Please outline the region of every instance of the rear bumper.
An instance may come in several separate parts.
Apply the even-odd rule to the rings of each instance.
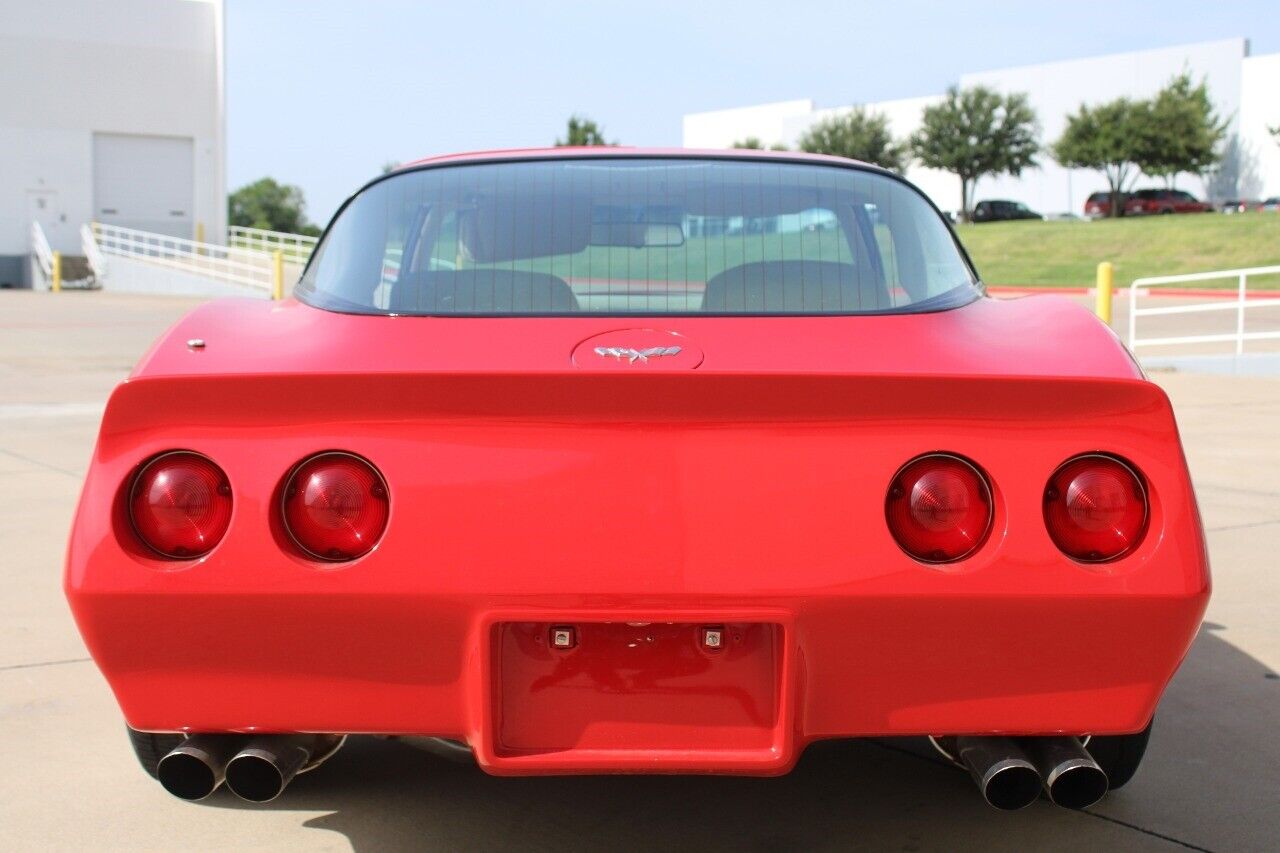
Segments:
[[[1029,596],[999,592],[967,596],[817,594],[748,602],[651,595],[594,607],[567,595],[510,607],[498,596],[450,598],[404,595],[240,594],[164,595],[71,592],[77,619],[132,728],[155,731],[297,731],[439,735],[467,740],[487,771],[502,774],[687,771],[766,774],[787,772],[809,742],[832,737],[984,733],[1126,733],[1143,729],[1194,636],[1207,600],[1208,590],[1186,595]],[[684,643],[703,626],[725,626],[745,644],[735,663]],[[558,624],[577,627],[579,646],[567,654],[528,645]]]
[[[1008,733],[1125,733],[1142,729],[1193,638],[1208,597],[1209,575],[1201,528],[1168,400],[1146,382],[712,373],[700,370],[659,376],[422,374],[208,378],[197,394],[164,378],[126,383],[112,398],[68,546],[66,590],[83,636],[134,728],[155,731],[295,731],[434,735],[467,740],[488,770],[500,773],[643,771],[784,772],[811,740],[851,736]],[[387,532],[374,551],[347,564],[320,564],[300,553],[279,524],[279,488],[295,461],[338,447],[377,464],[392,495]],[[994,516],[988,540],[972,557],[948,566],[923,566],[900,550],[884,522],[886,487],[905,460],[940,449],[975,460],[991,480]],[[1087,567],[1067,559],[1051,542],[1042,519],[1045,482],[1062,461],[1098,449],[1121,456],[1143,473],[1151,494],[1147,533],[1134,551],[1114,563]],[[139,462],[177,446],[203,453],[224,468],[236,497],[226,538],[199,561],[160,561],[137,541],[122,497]],[[534,654],[510,655],[508,624],[623,625],[630,622],[680,625],[669,654],[626,656],[632,637],[600,629],[605,645],[560,671]],[[678,644],[701,624],[772,625],[740,668],[719,667]],[[959,323],[982,307],[928,316]],[[340,418],[331,409],[338,397],[352,403]],[[1069,332],[1055,319],[1043,334]]]

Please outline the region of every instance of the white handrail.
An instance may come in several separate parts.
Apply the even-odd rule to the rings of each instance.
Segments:
[[[89,224],[82,224],[80,228],[81,246],[88,264],[96,279],[100,281],[105,277],[107,270],[105,258],[96,240],[93,230]]]
[[[52,276],[53,268],[53,252],[42,227],[38,221],[33,220],[31,224],[30,236],[32,251],[43,274],[48,278]]]
[[[1248,300],[1248,278],[1253,277],[1280,274],[1280,266],[1267,266],[1201,273],[1141,278],[1134,280],[1130,286],[1130,299],[1128,329],[1128,344],[1131,351],[1140,346],[1154,346],[1189,343],[1204,343],[1234,341],[1236,355],[1243,354],[1245,340],[1280,339],[1280,331],[1245,333],[1245,309],[1264,307],[1280,307],[1280,299],[1262,299]],[[1235,310],[1237,315],[1235,333],[1165,337],[1138,339],[1136,333],[1138,316],[1150,316],[1219,311]],[[1236,299],[1229,302],[1202,303],[1154,308],[1138,308],[1138,299],[1144,288],[1162,285],[1175,285],[1225,279],[1237,279]]]
[[[92,227],[92,234],[102,254],[139,259],[151,263],[196,273],[210,278],[258,287],[271,292],[275,274],[272,254],[244,248],[223,246],[95,222]]]
[[[309,257],[318,242],[317,238],[311,236],[240,226],[229,226],[227,244],[231,246],[240,247],[264,252],[281,251],[286,255],[304,261]]]

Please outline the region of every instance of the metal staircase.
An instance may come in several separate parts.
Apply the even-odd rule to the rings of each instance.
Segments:
[[[31,227],[32,286],[36,289],[92,289],[100,286],[100,268],[92,261],[96,252],[96,246],[83,246],[84,255],[70,255],[52,251],[42,226],[33,220]]]

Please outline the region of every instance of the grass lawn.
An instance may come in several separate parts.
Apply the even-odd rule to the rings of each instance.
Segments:
[[[957,230],[985,282],[990,285],[1092,286],[1098,262],[1109,260],[1115,264],[1115,286],[1123,287],[1140,277],[1201,272],[1259,266],[1280,265],[1280,213],[1263,212],[1232,215],[1189,214],[1068,222],[1023,221],[959,225]],[[1250,280],[1250,288],[1280,289],[1280,276]],[[1205,282],[1203,287],[1235,287],[1233,281]]]

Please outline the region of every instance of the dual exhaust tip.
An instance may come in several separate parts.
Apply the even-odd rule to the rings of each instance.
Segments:
[[[1005,737],[960,737],[955,740],[956,756],[968,770],[988,803],[1001,810],[1016,810],[1028,806],[1036,800],[1043,788],[1055,804],[1072,809],[1084,809],[1100,801],[1110,788],[1106,774],[1075,737],[1042,737],[1017,740]]]
[[[170,793],[184,800],[195,801],[206,798],[225,782],[230,790],[239,797],[250,802],[265,803],[276,799],[298,773],[335,751],[337,743],[332,735],[268,735],[250,738],[233,735],[197,735],[189,738],[164,756],[158,764],[157,776],[162,786]]]
[[[192,736],[160,759],[156,775],[164,788],[178,798],[193,801],[205,799],[225,782],[234,795],[251,802],[266,803],[278,798],[297,774],[331,755],[342,741],[333,735],[268,735],[253,737],[209,734]],[[1056,805],[1080,810],[1096,803],[1108,792],[1109,779],[1076,737],[1042,737],[1017,740],[1006,737],[960,737],[955,739],[955,757],[967,768],[988,803],[999,810],[1017,810],[1033,804],[1043,788]]]

